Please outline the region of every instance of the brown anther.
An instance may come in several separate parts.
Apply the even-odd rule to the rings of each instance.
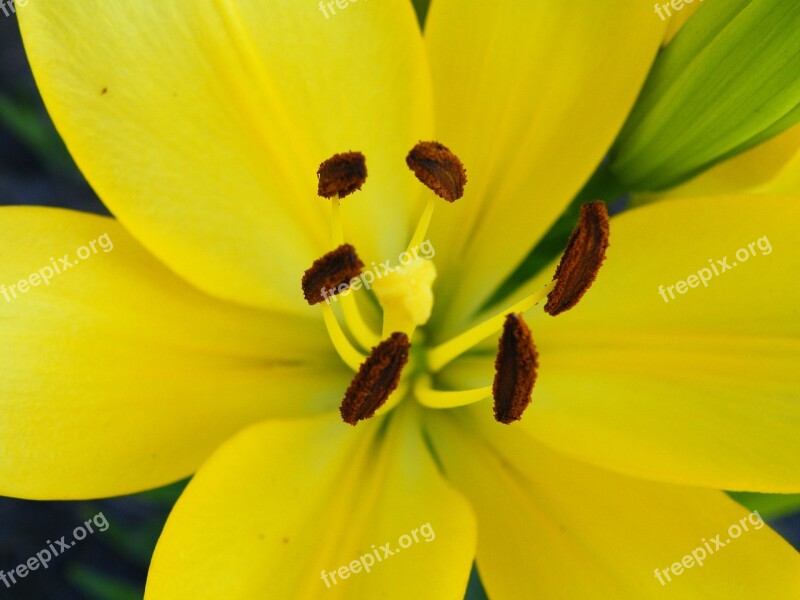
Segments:
[[[537,377],[538,355],[530,332],[521,315],[511,314],[507,315],[499,343],[499,349],[495,364],[496,372],[493,384],[494,412],[495,419],[501,423],[508,424],[521,419],[523,413],[531,402],[532,391]]]
[[[322,163],[317,172],[318,180],[318,195],[329,199],[337,196],[341,199],[361,189],[367,178],[367,172],[365,156],[359,152],[346,152],[336,154]]]
[[[303,276],[301,283],[305,299],[311,305],[325,301],[329,301],[329,297],[347,290],[351,280],[359,276],[364,265],[358,256],[354,247],[349,244],[344,244],[316,260]]]
[[[466,171],[460,159],[441,143],[435,142],[420,142],[411,150],[406,159],[407,165],[421,182],[442,198],[449,202],[453,202],[462,197],[467,180]]]
[[[571,235],[554,277],[557,281],[553,289],[548,295],[548,300],[543,310],[551,315],[555,316],[575,306],[593,283],[604,260],[609,243],[609,219],[605,203],[600,200],[584,204],[581,208],[579,221]]]
[[[344,399],[340,407],[340,411],[343,421],[354,426],[361,420],[371,418],[385,402],[398,385],[402,371],[408,361],[410,346],[409,338],[405,333],[395,332],[391,336],[374,347],[347,389]]]

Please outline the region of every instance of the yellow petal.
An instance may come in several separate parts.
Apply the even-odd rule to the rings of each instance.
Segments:
[[[466,502],[442,480],[421,437],[415,416],[406,411],[387,423],[381,417],[362,423],[355,430],[334,417],[300,421],[268,422],[248,429],[226,444],[204,465],[181,497],[167,523],[154,555],[145,596],[147,600],[284,598],[400,599],[462,600],[476,546],[474,518]],[[383,547],[395,554],[386,556]]]
[[[463,159],[469,178],[464,197],[454,204],[438,206],[430,235],[437,245],[438,291],[433,321],[444,340],[463,324],[464,319],[490,295],[550,226],[598,166],[632,106],[660,44],[665,26],[653,13],[651,6],[624,1],[526,2],[503,0],[489,4],[439,0],[432,3],[425,34],[433,74],[437,122],[436,137]]]
[[[495,600],[517,600],[521,598],[584,598],[704,600],[709,598],[794,600],[800,593],[800,556],[756,515],[750,513],[720,492],[645,481],[616,474],[574,461],[527,438],[520,432],[491,421],[491,406],[479,405],[459,419],[448,419],[446,413],[438,412],[430,427],[431,441],[449,478],[467,497],[477,513],[479,532],[477,566],[489,597]],[[678,576],[670,571],[659,580],[655,569],[668,570],[677,563]],[[719,534],[720,547],[711,541]],[[466,422],[477,430],[467,432]]]
[[[800,214],[798,198],[761,197],[757,203],[751,197],[724,197],[682,200],[649,205],[611,219],[611,249],[595,284],[576,308],[554,319],[541,313],[529,321],[540,355],[540,368],[533,401],[521,426],[545,443],[588,462],[646,478],[723,489],[774,492],[800,492],[800,435],[800,379],[796,376],[800,357],[800,321],[797,317],[800,300],[800,257],[796,227]]]
[[[314,3],[217,0],[172,0],[157,4],[55,1],[29,3],[19,11],[28,57],[50,113],[82,171],[107,205],[136,238],[174,270],[211,294],[246,304],[297,311],[305,310],[297,282],[314,259],[331,249],[328,201],[316,197],[318,164],[338,151],[359,150],[366,153],[370,177],[363,193],[348,199],[344,208],[348,241],[355,242],[363,259],[381,261],[395,256],[407,241],[417,184],[405,171],[403,156],[430,128],[432,105],[421,37],[411,5],[405,0],[355,3],[327,19]]]
[[[266,313],[217,301],[195,290],[158,263],[113,219],[54,209],[5,207],[0,212],[0,285],[0,364],[0,494],[35,499],[65,499],[119,495],[162,485],[191,474],[216,446],[242,427],[268,416],[299,416],[336,408],[349,377],[333,354],[322,323]]]

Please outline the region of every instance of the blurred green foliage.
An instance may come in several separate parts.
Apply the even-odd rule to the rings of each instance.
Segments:
[[[776,519],[800,512],[800,494],[764,494],[749,492],[728,492],[729,496],[747,508],[751,511],[758,511],[760,516],[765,519]]]
[[[0,93],[0,126],[13,135],[37,157],[51,174],[62,175],[74,173],[74,165],[60,137],[49,120],[43,120],[40,113],[34,108],[32,104],[22,99],[15,99]]]
[[[74,566],[67,571],[67,579],[88,598],[95,600],[141,600],[143,593],[129,584],[84,566]]]

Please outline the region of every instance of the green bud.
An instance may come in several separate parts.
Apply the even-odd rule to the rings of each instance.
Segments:
[[[655,191],[675,186],[724,160],[747,150],[789,128],[800,120],[800,2],[781,0],[707,0],[658,58],[634,108],[611,152],[611,171],[626,188],[635,191]]]

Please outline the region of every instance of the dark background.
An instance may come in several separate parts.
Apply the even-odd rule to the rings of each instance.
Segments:
[[[184,485],[180,483],[160,490],[111,500],[84,502],[31,502],[0,497],[0,569],[10,571],[46,546],[46,541],[71,536],[74,528],[101,511],[111,525],[107,531],[94,533],[52,562],[49,569],[32,572],[9,590],[0,582],[0,598],[75,600],[130,600],[142,597],[149,559],[169,511]],[[0,204],[51,205],[104,214],[109,214],[77,170],[54,129],[41,102],[26,61],[15,17],[5,17],[0,11]],[[771,524],[800,549],[800,513],[771,520]],[[473,576],[468,597],[472,600],[484,598],[477,578]],[[748,504],[757,508],[758,497],[748,497]],[[425,0],[414,0],[418,8],[426,4]]]

